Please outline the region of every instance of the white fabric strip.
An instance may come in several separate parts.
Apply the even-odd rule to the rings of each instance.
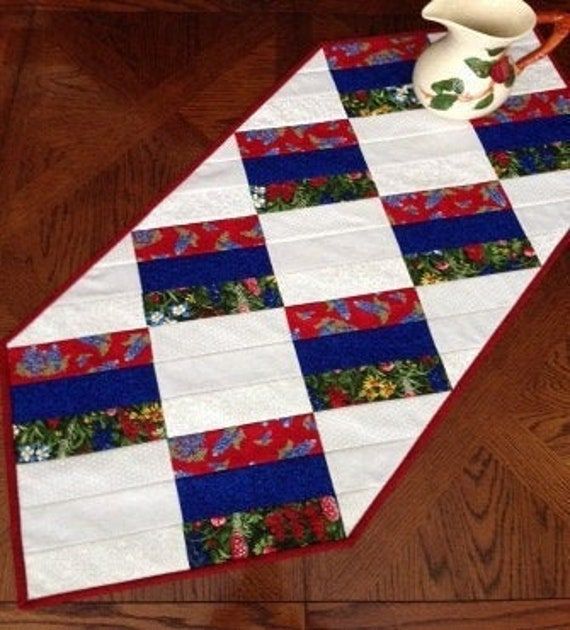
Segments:
[[[351,124],[360,142],[364,144],[372,142],[393,139],[399,140],[412,136],[463,131],[472,129],[470,123],[466,121],[449,120],[434,115],[425,109],[416,109],[399,112],[395,115],[365,116],[351,119]]]
[[[383,261],[398,258],[400,251],[391,226],[382,226],[377,228],[312,238],[301,238],[295,241],[291,241],[268,244],[269,252],[275,273],[280,280],[282,274],[307,272],[313,269],[317,270],[329,267],[348,265],[355,263],[364,263],[368,261]]]
[[[240,129],[244,130],[285,126],[303,124],[315,123],[346,118],[346,114],[338,94],[331,92],[331,93],[293,97],[279,98],[273,98],[268,101],[243,124]]]
[[[417,287],[417,291],[426,316],[431,321],[438,318],[472,312],[491,310],[505,306],[511,308],[538,272],[538,268],[533,268],[458,280]]]
[[[330,235],[385,226],[389,225],[386,215],[379,199],[376,197],[367,199],[335,203],[283,212],[268,213],[260,215],[264,235],[267,243],[286,242],[318,236]]]
[[[180,322],[149,328],[155,364],[182,358],[194,357],[260,346],[277,344],[292,340],[283,308],[269,309],[269,310],[202,319],[185,322]]]
[[[39,463],[17,464],[19,499],[21,507],[43,506],[54,503],[105,494],[131,488],[142,488],[164,481],[172,480],[173,476],[168,446],[165,439],[152,442],[107,450],[83,455],[51,460]]]
[[[230,187],[242,185],[247,185],[247,180],[243,163],[237,155],[234,159],[219,161],[211,159],[204,162],[193,174],[193,175],[182,184],[177,192],[184,193],[188,193],[200,190],[207,190],[218,189],[220,186],[225,187]]]
[[[278,274],[278,283],[284,303],[290,305],[333,299],[367,293],[397,289],[413,286],[402,257],[386,260],[378,260],[340,265],[332,267],[299,272]]]
[[[450,157],[434,157],[419,161],[414,160],[407,162],[405,166],[397,163],[371,169],[374,180],[381,195],[387,195],[471,184],[490,181],[496,179],[496,175],[485,153],[481,150],[454,154]]]
[[[515,177],[502,180],[501,184],[508,196],[513,208],[517,209],[526,206],[533,206],[550,202],[555,202],[565,200],[570,201],[570,176],[568,171],[554,171],[554,172],[535,174],[522,177]]]
[[[278,99],[292,97],[305,97],[311,95],[329,95],[336,94],[336,88],[333,79],[327,67],[319,71],[301,72],[296,74],[290,79],[285,84],[274,96],[273,99]]]
[[[290,341],[285,343],[238,350],[164,362],[154,364],[162,401],[182,396],[209,393],[213,397],[221,390],[244,387],[273,380],[282,380],[292,378],[300,374],[300,370],[293,343]]]
[[[318,429],[326,452],[358,447],[370,444],[383,443],[416,437],[423,429],[427,421],[432,418],[448,396],[446,392],[393,400],[388,400],[321,411],[315,413]]]
[[[301,414],[310,413],[311,407],[302,377],[298,376],[283,380],[277,380],[241,388],[227,389],[216,392],[215,396],[209,393],[180,397],[163,401],[163,408],[169,437],[202,432],[238,425]]]
[[[114,300],[119,295],[123,297],[131,293],[140,296],[142,290],[137,262],[109,265],[97,265],[88,270],[79,280],[58,299],[58,304],[63,304],[77,302],[89,302],[103,299]]]
[[[248,185],[242,184],[237,186],[229,187],[221,186],[215,189],[209,190],[183,191],[178,189],[156,206],[154,210],[137,225],[136,229],[149,229],[207,221],[254,215],[255,211]]]
[[[345,531],[348,536],[379,494],[377,488],[367,488],[367,489],[337,494],[337,500],[340,510]]]
[[[65,339],[134,329],[146,326],[140,293],[121,295],[116,294],[111,298],[106,298],[81,302],[62,303],[59,299],[37,317],[19,334],[8,343],[8,347],[13,347],[55,341]]]
[[[182,524],[182,516],[174,480],[162,482],[96,496],[32,507],[26,507],[21,510],[22,527],[25,552],[43,551],[49,549],[113,538]]]
[[[102,267],[129,264],[136,264],[136,258],[133,243],[132,236],[130,233],[118,242],[110,251],[106,253],[104,257],[95,264],[95,267]]]
[[[535,205],[527,205],[513,208],[526,234],[531,237],[537,234],[546,234],[570,228],[570,199],[566,200],[550,201]]]
[[[203,163],[169,195],[152,210],[138,225],[135,229],[146,229],[255,214],[255,209],[252,202],[247,179],[235,137],[232,135]]]
[[[538,256],[540,261],[544,264],[556,246],[564,237],[570,226],[569,210],[570,206],[570,177],[567,170],[553,172],[506,179],[502,183],[514,210]]]
[[[392,475],[412,446],[416,438],[412,437],[385,443],[370,444],[361,447],[329,452],[325,454],[336,493],[340,494],[374,487],[376,495]]]
[[[510,309],[510,305],[506,305],[494,309],[470,313],[464,313],[438,318],[429,318],[428,323],[437,348],[440,353],[454,352],[462,350],[481,348],[492,334]]]
[[[455,387],[463,375],[473,362],[483,347],[477,347],[477,348],[446,353],[440,355],[450,382],[453,388]]]
[[[81,589],[184,570],[189,569],[182,527],[176,526],[85,544],[81,544],[42,552],[26,553],[24,557],[25,562],[28,594],[31,599]]]
[[[465,128],[448,130],[430,134],[392,138],[385,140],[380,138],[364,142],[360,145],[369,168],[380,171],[382,167],[405,164],[407,168],[413,168],[413,164],[431,159],[436,156],[440,159],[454,160],[457,154],[481,151],[481,144],[474,130],[470,126]]]

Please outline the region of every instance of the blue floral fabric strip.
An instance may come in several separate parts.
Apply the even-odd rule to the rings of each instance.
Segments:
[[[183,516],[185,522],[256,508],[275,506],[290,502],[306,500],[316,496],[333,495],[334,490],[324,455],[311,455],[276,462],[203,475],[177,478],[176,483]]]
[[[447,218],[439,220],[421,222],[412,224],[393,226],[394,232],[404,255],[416,253],[463,246],[467,244],[489,242],[503,239],[524,238],[524,232],[514,212],[508,210],[499,212],[476,214],[471,216]]]
[[[256,186],[320,176],[338,175],[358,171],[365,171],[367,167],[360,148],[355,146],[333,149],[325,149],[287,155],[271,155],[253,158],[248,158],[243,160],[244,165],[250,185]]]
[[[11,393],[13,423],[19,423],[83,413],[116,407],[123,407],[153,401],[160,400],[157,382],[153,365],[121,369],[12,387]]]
[[[197,286],[202,286],[225,281],[273,275],[272,266],[265,246],[222,251],[215,253],[184,257],[165,259],[158,259],[139,263],[140,277],[144,293],[169,289]]]
[[[332,70],[331,72],[339,92],[350,92],[363,89],[365,90],[392,86],[403,85],[411,83],[413,67],[415,62],[413,60],[403,61],[380,65],[375,65],[339,70]]]
[[[486,151],[509,150],[548,144],[553,142],[570,140],[570,115],[560,115],[546,118],[539,118],[532,120],[511,122],[483,127],[474,127]]]
[[[335,369],[343,369],[398,359],[404,359],[437,354],[429,329],[425,321],[417,321],[403,324],[370,330],[351,332],[295,341],[295,346],[303,374],[307,375],[324,372]]]

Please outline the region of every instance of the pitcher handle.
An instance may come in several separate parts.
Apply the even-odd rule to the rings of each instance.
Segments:
[[[515,63],[515,69],[518,74],[531,64],[546,56],[558,46],[570,33],[570,13],[559,11],[546,11],[537,13],[537,24],[553,24],[554,28],[549,38],[545,41],[535,50],[524,56]]]

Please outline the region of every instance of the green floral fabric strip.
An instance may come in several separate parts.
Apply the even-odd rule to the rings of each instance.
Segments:
[[[503,179],[539,173],[570,169],[570,141],[561,141],[545,145],[509,150],[488,152],[488,157],[499,178]]]
[[[170,322],[177,322],[228,314],[248,312],[283,306],[275,277],[271,275],[258,278],[249,278],[193,287],[150,292],[143,295],[146,320],[149,325],[154,326]]]
[[[412,254],[404,256],[405,263],[415,285],[425,285],[452,280],[520,269],[537,267],[540,263],[532,246],[526,237],[507,240],[500,240],[486,243],[469,245],[462,247],[431,251],[426,253]]]
[[[305,376],[305,381],[314,410],[320,410],[370,402],[408,397],[448,390],[450,385],[439,356],[427,356],[416,359],[397,360],[376,365],[368,365],[347,369],[338,369],[323,373]]]
[[[377,196],[377,189],[368,171],[336,175],[315,177],[263,186],[251,186],[250,190],[255,208],[260,214],[272,212],[276,212],[327,204],[360,199]]]
[[[421,106],[417,98],[411,85],[403,85],[405,86],[389,87],[345,93],[340,94],[341,101],[349,117],[360,117],[377,115],[420,108]]]
[[[336,499],[332,496],[327,496],[270,508],[258,508],[225,516],[216,517],[185,524],[184,531],[190,566],[194,568],[268,554],[280,550],[298,548],[321,542],[341,540],[346,537]]]
[[[88,453],[152,441],[165,438],[165,426],[160,402],[149,402],[129,407],[112,409],[83,414],[13,425],[14,442],[17,461],[21,463],[29,463]]]

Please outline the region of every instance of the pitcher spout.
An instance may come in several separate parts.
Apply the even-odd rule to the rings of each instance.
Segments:
[[[465,2],[465,0],[433,0],[422,9],[422,18],[438,23],[446,27],[450,32],[467,35],[478,39],[490,41],[497,45],[507,45],[529,33],[536,25],[536,15],[532,8],[523,0],[477,0],[477,2]]]
[[[426,5],[425,5],[421,13],[422,17],[426,20],[438,23],[448,28],[455,24],[448,14],[450,13],[448,0],[432,0]]]

